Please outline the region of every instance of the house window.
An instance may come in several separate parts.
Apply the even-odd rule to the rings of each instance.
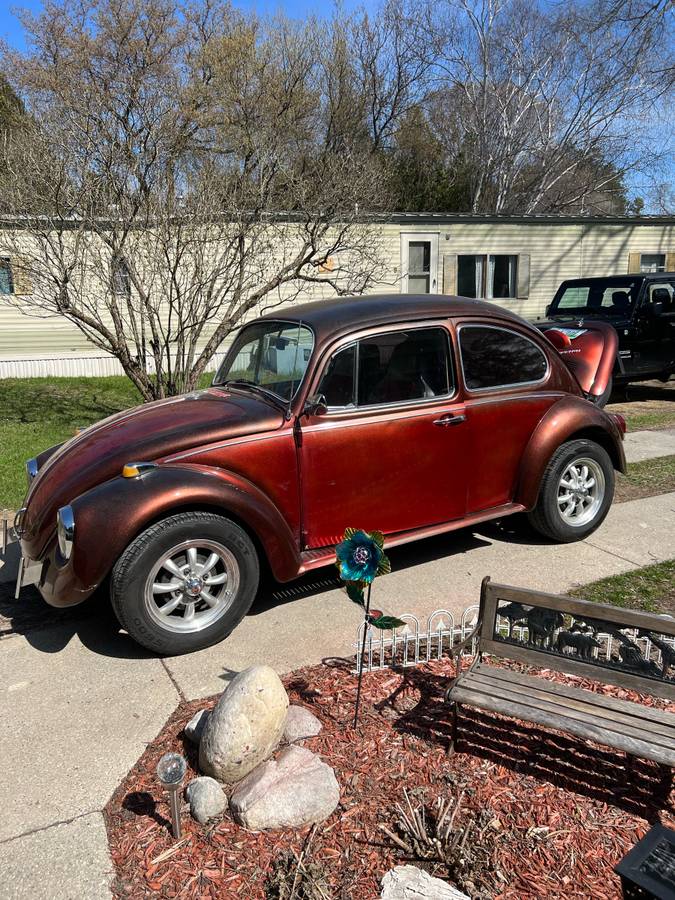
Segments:
[[[517,255],[487,254],[483,255],[458,255],[458,293],[462,296],[474,298],[515,298],[517,294]]]
[[[14,285],[10,259],[6,257],[4,258],[0,258],[0,295],[10,295],[14,294]]]
[[[127,264],[123,257],[118,256],[114,256],[111,262],[111,276],[113,294],[130,300],[131,294],[131,278],[129,269]]]
[[[640,273],[651,273],[666,272],[666,253],[642,253],[640,256]]]

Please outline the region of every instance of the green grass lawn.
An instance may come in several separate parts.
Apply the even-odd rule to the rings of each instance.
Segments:
[[[116,377],[7,379],[0,381],[0,508],[18,508],[23,500],[26,484],[24,463],[27,459],[46,449],[71,437],[78,426],[85,426],[141,402],[140,393],[124,375]]]
[[[630,431],[657,429],[669,427],[675,427],[675,409],[660,409],[662,410],[634,411],[623,411],[622,414],[626,420],[628,429]]]
[[[642,611],[659,613],[663,612],[672,613],[675,609],[675,560],[669,560],[596,581],[572,591],[571,595],[588,600]]]
[[[617,474],[615,501],[621,502],[675,491],[675,455],[671,455],[629,464],[626,476]]]

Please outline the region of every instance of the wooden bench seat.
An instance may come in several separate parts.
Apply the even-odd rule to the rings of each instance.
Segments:
[[[675,766],[675,714],[636,702],[631,702],[484,662],[484,655],[512,658],[540,667],[589,677],[596,680],[675,699],[675,684],[668,675],[668,638],[675,633],[675,620],[550,595],[524,591],[484,581],[478,623],[474,634],[461,643],[460,652],[474,639],[479,643],[472,667],[458,676],[446,695],[455,710],[453,741],[457,727],[457,707],[465,704],[555,729],[669,766]],[[593,635],[594,658],[588,655],[589,642],[578,643],[579,654],[569,653],[568,636],[558,642],[556,632]],[[513,614],[519,612],[516,604],[523,606],[523,624],[529,615],[533,628],[521,625],[521,634],[514,634]],[[552,623],[548,639],[541,631],[541,621]],[[645,647],[642,659],[651,664],[639,661],[633,647]],[[505,602],[507,615],[503,620],[498,610]],[[604,624],[610,633],[602,635],[599,629]],[[622,668],[625,658],[631,665]]]

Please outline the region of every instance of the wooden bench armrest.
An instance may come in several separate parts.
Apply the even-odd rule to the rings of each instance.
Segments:
[[[461,658],[465,649],[470,646],[479,633],[482,625],[482,619],[479,618],[474,628],[468,636],[459,643],[450,648],[449,654],[455,665],[455,681],[461,673]]]

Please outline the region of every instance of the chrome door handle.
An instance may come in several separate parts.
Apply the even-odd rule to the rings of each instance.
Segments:
[[[435,426],[446,427],[460,424],[466,420],[465,414],[456,414],[448,413],[440,418],[432,421]]]

